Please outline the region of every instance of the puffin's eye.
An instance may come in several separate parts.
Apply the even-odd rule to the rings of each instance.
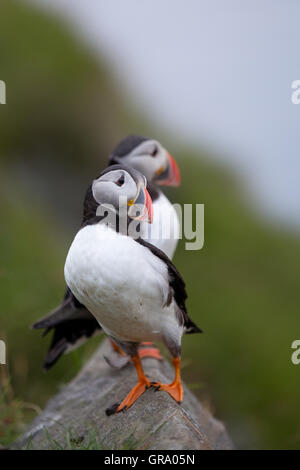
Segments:
[[[154,157],[156,156],[158,152],[158,148],[156,146],[152,152],[151,151],[151,156]]]
[[[119,179],[114,183],[119,186],[120,186],[120,187],[124,184],[125,180],[124,174],[122,174]]]

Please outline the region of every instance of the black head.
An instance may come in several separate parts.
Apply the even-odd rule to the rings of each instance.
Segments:
[[[111,154],[109,158],[109,163],[110,165],[120,163],[120,160],[128,155],[136,148],[142,143],[150,139],[146,137],[135,135],[130,135],[120,141],[114,149]]]
[[[109,158],[109,164],[123,164],[128,167],[133,168],[145,175],[148,181],[163,185],[178,186],[180,182],[180,173],[177,165],[175,161],[167,151],[157,140],[135,135],[129,135],[116,146]]]
[[[152,221],[152,202],[146,188],[147,182],[145,176],[134,169],[119,164],[110,166],[101,172],[99,176],[95,179],[87,191],[84,203],[84,211],[83,224],[93,220],[95,224],[99,216],[101,217],[108,209],[118,215],[122,209],[125,215],[132,219]]]

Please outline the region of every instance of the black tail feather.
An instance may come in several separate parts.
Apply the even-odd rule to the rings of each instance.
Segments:
[[[45,370],[49,369],[55,364],[62,354],[71,350],[79,346],[89,338],[100,332],[101,328],[97,321],[91,315],[91,319],[70,320],[53,327],[54,332],[48,352],[44,360],[43,366]],[[49,332],[52,328],[48,328],[44,333],[45,334]]]
[[[185,333],[188,334],[199,333],[203,333],[203,330],[198,327],[188,316],[184,326],[185,328]]]
[[[78,301],[72,293],[69,288],[67,288],[63,301],[60,305],[44,317],[35,322],[32,326],[33,329],[51,328],[67,320],[71,320],[79,318],[93,318],[92,314],[87,310],[85,306]]]
[[[62,340],[60,341],[51,347],[50,348],[44,359],[43,363],[43,367],[46,371],[52,367],[66,350],[67,348],[67,343],[64,339],[60,339]]]
[[[76,348],[93,335],[100,332],[101,328],[95,318],[86,308],[86,307],[77,300],[69,288],[67,288],[64,297],[63,301],[60,305],[47,315],[33,324],[32,329],[45,329],[43,336],[47,335],[50,331],[54,330],[54,332],[48,352],[44,360],[44,369],[48,370],[55,364],[62,354]]]

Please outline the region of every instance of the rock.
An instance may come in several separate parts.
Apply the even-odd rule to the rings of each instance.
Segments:
[[[65,449],[76,448],[86,448],[114,450],[119,449],[180,450],[233,449],[232,443],[222,423],[214,418],[210,413],[184,385],[184,402],[180,406],[165,392],[150,389],[143,394],[133,406],[125,412],[106,417],[105,410],[111,405],[122,400],[136,382],[136,374],[133,365],[129,363],[123,370],[116,370],[109,367],[103,357],[111,354],[109,342],[105,340],[80,373],[60,393],[50,400],[45,409],[33,422],[26,433],[15,443],[14,448],[47,449],[61,448]],[[149,379],[169,383],[173,377],[173,369],[168,362],[148,358],[143,360],[144,369]]]

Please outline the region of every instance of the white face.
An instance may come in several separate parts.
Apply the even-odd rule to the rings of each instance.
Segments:
[[[113,170],[105,174],[93,182],[92,187],[93,197],[99,204],[104,205],[106,204],[111,205],[118,209],[120,200],[124,200],[127,204],[129,200],[134,200],[137,194],[138,190],[137,184],[129,173],[121,168],[116,170]]]
[[[147,140],[143,142],[127,155],[121,158],[120,157],[120,162],[128,166],[132,167],[140,172],[145,175],[148,181],[152,181],[155,177],[163,172],[166,168],[168,164],[168,156],[167,152],[161,145],[158,141],[154,140]]]

